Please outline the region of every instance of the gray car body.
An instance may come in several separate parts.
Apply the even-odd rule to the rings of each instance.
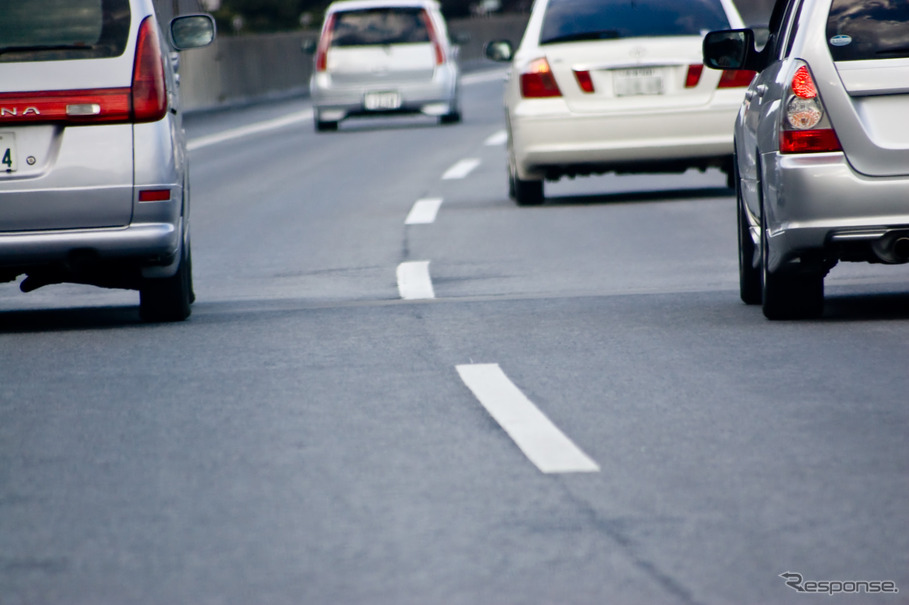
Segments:
[[[11,281],[23,273],[29,276],[21,289],[28,290],[48,284],[71,282],[113,287],[142,289],[143,280],[173,277],[183,257],[189,255],[189,179],[177,75],[178,55],[168,31],[159,25],[159,41],[167,91],[167,111],[162,119],[149,123],[19,124],[0,117],[0,132],[14,137],[17,158],[16,171],[0,172],[0,281]],[[156,16],[152,0],[130,0],[131,18],[127,47],[120,56],[105,58],[0,62],[0,93],[18,93],[129,88],[132,82],[139,27],[145,18]],[[139,202],[140,189],[170,190],[169,200]],[[6,107],[0,110],[6,116],[28,110],[24,107]]]
[[[828,269],[839,260],[897,263],[908,260],[893,250],[897,241],[909,234],[909,123],[904,118],[909,109],[908,58],[835,63],[827,46],[826,26],[831,0],[789,0],[786,16],[778,29],[777,56],[773,56],[750,85],[735,125],[736,152],[742,200],[754,248],[753,267],[758,268],[761,262],[762,231],[766,230],[767,272],[799,271],[799,265],[819,262]],[[779,132],[788,84],[799,60],[808,63],[827,113],[844,151],[790,156],[779,152]]]

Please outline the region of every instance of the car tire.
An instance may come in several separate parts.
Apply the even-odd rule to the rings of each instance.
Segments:
[[[509,179],[509,189],[510,197],[515,201],[518,206],[532,206],[541,205],[544,200],[544,186],[542,180],[524,180],[519,177],[516,169],[513,151],[509,145],[508,159]]]
[[[439,120],[440,124],[452,124],[459,123],[462,119],[460,111],[453,111],[453,112],[440,116]]]
[[[143,321],[150,322],[170,322],[183,321],[191,315],[191,305],[195,298],[192,277],[191,249],[187,240],[181,251],[181,258],[176,272],[173,276],[165,278],[144,278],[140,287],[140,316]]]
[[[786,272],[781,270],[770,272],[769,261],[768,230],[766,224],[766,211],[762,208],[761,270],[762,274],[762,308],[764,316],[769,320],[808,319],[819,317],[823,313],[824,295],[824,273],[820,271],[812,271]]]
[[[738,242],[738,254],[740,285],[740,298],[746,304],[751,305],[762,304],[762,268],[753,266],[756,248],[751,235],[745,207],[745,203],[742,194],[738,168],[736,163],[734,169],[734,186],[736,194]]]
[[[330,132],[338,130],[338,121],[326,121],[320,119],[320,115],[317,111],[314,116],[314,123],[316,132]]]

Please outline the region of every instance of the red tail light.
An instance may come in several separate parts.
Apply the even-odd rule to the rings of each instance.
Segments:
[[[77,123],[104,123],[129,121],[130,115],[130,89],[126,88],[113,89],[52,91],[15,93],[0,94],[0,111],[3,123],[44,123],[53,122],[79,124]]]
[[[115,88],[80,90],[44,91],[0,94],[0,117],[4,123],[58,123],[69,124],[147,122],[159,121],[167,114],[167,95],[164,69],[159,40],[154,18],[149,16],[140,26],[134,63],[132,84],[131,88]]]
[[[704,68],[704,64],[693,64],[688,66],[686,78],[685,88],[693,88],[697,86],[700,80]]]
[[[807,65],[802,64],[795,72],[789,85],[789,94],[784,107],[784,119],[781,125],[779,143],[781,153],[788,154],[830,152],[841,151],[842,147],[835,132],[826,116],[818,91]]]
[[[331,44],[331,40],[333,33],[336,16],[334,13],[328,17],[319,40],[315,58],[315,68],[317,72],[323,72],[327,70],[327,58],[328,50]]]
[[[152,122],[160,120],[166,115],[167,107],[167,96],[163,62],[156,25],[154,17],[147,17],[140,25],[135,59],[132,85],[133,119],[137,122]]]
[[[547,60],[544,58],[540,58],[531,62],[526,71],[521,74],[520,83],[522,96],[526,98],[539,98],[560,97],[562,94],[555,79]]]
[[[444,54],[436,32],[428,13],[424,10],[421,14],[421,18],[427,30],[429,37],[434,49],[436,65],[442,65],[444,62]]]
[[[585,93],[594,93],[594,85],[591,78],[590,72],[586,70],[581,71],[575,70],[574,73],[580,87]]]
[[[747,70],[724,70],[722,73],[718,88],[741,88],[748,87],[756,74],[756,72]]]

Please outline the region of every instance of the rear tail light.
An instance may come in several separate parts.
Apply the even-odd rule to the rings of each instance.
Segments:
[[[723,70],[718,87],[719,88],[743,88],[748,87],[756,74],[756,71],[744,70]]]
[[[442,65],[445,59],[443,50],[436,32],[428,12],[424,10],[421,14],[421,18],[425,26],[434,50],[436,65]]]
[[[693,64],[688,66],[688,69],[686,77],[685,88],[693,88],[697,86],[700,81],[701,76],[703,72],[704,66],[703,64]]]
[[[525,71],[521,74],[520,81],[521,93],[524,98],[539,98],[560,97],[562,95],[548,62],[545,58],[540,58],[531,62]]]
[[[140,26],[131,87],[81,90],[45,91],[0,94],[0,112],[4,123],[61,123],[66,124],[152,122],[163,118],[167,110],[167,96],[163,62],[158,35],[154,18],[148,17]]]
[[[163,61],[154,17],[147,17],[140,26],[135,59],[132,86],[133,116],[134,122],[152,122],[160,120],[166,115],[167,107],[167,97]]]
[[[583,92],[588,93],[594,93],[594,85],[591,78],[590,72],[586,70],[575,70],[574,73],[580,87]]]
[[[327,70],[327,58],[328,50],[331,44],[331,40],[333,33],[336,16],[337,15],[333,14],[327,19],[318,43],[315,59],[315,70],[318,72],[323,72]]]
[[[827,118],[816,86],[807,65],[801,63],[791,80],[784,110],[784,119],[781,124],[780,139],[780,152],[786,154],[830,152],[842,150],[836,134]]]

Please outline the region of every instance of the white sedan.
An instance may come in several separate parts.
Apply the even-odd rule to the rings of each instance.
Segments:
[[[504,93],[508,139],[509,192],[520,206],[543,203],[543,180],[611,172],[620,173],[683,172],[690,168],[732,170],[733,124],[753,73],[738,71],[722,72],[702,69],[702,39],[709,30],[742,27],[742,19],[730,0],[538,0],[534,5],[524,36],[516,52],[508,40],[489,42],[485,52],[490,59],[512,63]]]

